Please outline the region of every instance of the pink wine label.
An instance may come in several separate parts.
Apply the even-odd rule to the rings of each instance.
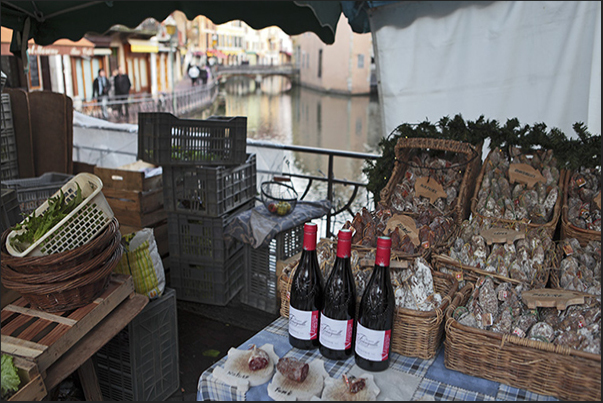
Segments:
[[[322,346],[335,350],[345,350],[351,348],[354,319],[344,320],[336,320],[328,317],[321,313],[320,328],[319,340]]]
[[[356,336],[355,351],[358,355],[367,360],[380,362],[384,361],[388,358],[389,354],[391,335],[391,329],[387,330],[373,330],[365,327],[358,322]]]
[[[318,331],[319,311],[302,311],[290,306],[289,311],[289,334],[300,340],[313,340],[318,338]]]

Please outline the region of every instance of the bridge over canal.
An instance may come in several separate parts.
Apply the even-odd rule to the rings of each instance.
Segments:
[[[231,76],[245,76],[260,82],[263,78],[276,75],[288,77],[291,81],[296,81],[299,77],[300,69],[290,64],[284,64],[282,65],[233,65],[225,66],[221,65],[217,66],[216,74],[218,80],[225,79]]]

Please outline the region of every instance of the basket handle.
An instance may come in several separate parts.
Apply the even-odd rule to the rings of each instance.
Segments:
[[[274,181],[279,182],[291,182],[291,178],[290,177],[282,176],[274,176],[273,179]]]

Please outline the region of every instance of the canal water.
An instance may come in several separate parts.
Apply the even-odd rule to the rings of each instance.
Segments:
[[[377,95],[347,96],[330,94],[291,84],[286,77],[273,76],[264,79],[259,87],[253,79],[242,77],[230,78],[220,86],[219,106],[215,114],[223,116],[247,116],[247,138],[289,145],[296,145],[330,149],[378,154],[378,144],[383,135],[381,127],[379,102]],[[328,156],[300,152],[281,152],[275,153],[266,152],[264,159],[270,168],[285,173],[301,173],[314,176],[326,176],[328,171]],[[336,179],[344,179],[366,183],[366,178],[362,171],[365,160],[335,157],[334,162],[334,174]],[[345,205],[352,192],[351,186],[335,185],[334,190],[336,207]],[[317,200],[326,198],[326,183],[319,183],[315,181],[305,200]],[[356,198],[352,211],[372,203],[372,195],[362,191]],[[302,195],[308,181],[294,180],[295,189]],[[258,175],[258,183],[271,178]],[[207,117],[200,113],[190,117],[203,119]]]

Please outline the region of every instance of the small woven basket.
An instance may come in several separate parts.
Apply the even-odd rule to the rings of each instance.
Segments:
[[[471,199],[471,212],[472,216],[484,220],[489,220],[493,222],[497,222],[503,224],[513,225],[522,222],[533,228],[544,228],[553,239],[560,216],[562,201],[564,190],[564,182],[566,174],[566,170],[561,170],[558,183],[559,189],[559,195],[553,208],[552,216],[550,221],[544,224],[538,224],[526,221],[510,220],[502,218],[487,217],[477,212],[478,195],[481,188],[482,181],[486,171],[491,164],[490,158],[491,160],[492,150],[488,155],[481,168],[479,175],[476,180],[473,195]]]
[[[391,350],[402,355],[427,359],[434,358],[441,343],[444,333],[444,326],[445,312],[451,304],[455,294],[458,290],[458,282],[450,275],[438,272],[431,270],[433,278],[435,291],[442,296],[442,301],[439,307],[431,311],[423,311],[401,308],[395,309],[391,341]],[[297,267],[297,261],[293,266],[289,277],[284,272],[279,279],[281,292],[281,316],[288,317],[289,312],[289,300],[288,296],[291,288],[290,282]],[[356,312],[358,317],[361,295],[357,296]],[[399,261],[412,261],[413,259],[395,257]]]
[[[567,172],[565,176],[564,185],[563,200],[561,216],[561,239],[572,238],[576,238],[580,242],[581,246],[585,246],[592,240],[601,240],[601,232],[597,231],[580,228],[574,225],[569,220],[568,215],[569,205],[568,207],[569,188],[572,175],[572,172]]]
[[[462,325],[453,318],[454,309],[450,309],[446,312],[445,337],[445,363],[446,368],[500,383],[569,401],[581,401],[588,400],[601,401],[601,355],[590,353],[552,344],[484,330]],[[469,283],[455,295],[452,306],[465,306],[473,289],[473,284]]]
[[[479,174],[481,166],[481,146],[476,147],[468,143],[453,140],[425,138],[400,138],[395,147],[396,162],[391,176],[387,184],[380,192],[380,200],[387,206],[395,190],[397,184],[401,183],[407,170],[407,165],[401,161],[409,161],[412,152],[436,150],[442,152],[461,154],[465,156],[465,163],[457,165],[446,169],[461,169],[463,172],[463,177],[455,203],[451,210],[454,219],[459,226],[464,219],[468,217],[470,210],[470,199],[473,193],[475,182],[475,177]]]

